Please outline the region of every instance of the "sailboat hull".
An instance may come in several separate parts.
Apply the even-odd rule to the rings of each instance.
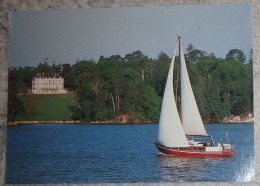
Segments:
[[[179,148],[172,148],[166,147],[158,143],[155,143],[155,144],[157,148],[161,153],[178,157],[205,157],[210,158],[225,157],[229,157],[233,155],[235,151],[236,150],[228,150],[217,152],[205,152],[205,147],[193,148],[195,147]]]

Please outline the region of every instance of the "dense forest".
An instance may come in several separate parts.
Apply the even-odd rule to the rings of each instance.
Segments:
[[[54,72],[60,74],[65,80],[65,88],[67,88],[75,93],[75,100],[77,107],[71,108],[73,113],[71,117],[76,120],[80,120],[84,122],[111,120],[117,116],[128,114],[132,123],[134,120],[158,122],[163,94],[171,58],[166,54],[162,52],[158,55],[157,59],[151,59],[139,50],[123,56],[115,55],[108,57],[100,56],[99,61],[89,60],[77,60],[73,65],[69,64],[60,64],[50,63],[47,58],[35,67],[9,67],[9,86],[8,119],[11,120],[20,112],[25,112],[31,109],[25,107],[31,107],[35,106],[30,101],[30,95],[25,92],[31,88],[32,78],[38,73],[47,73]],[[249,112],[253,112],[253,73],[252,50],[249,55],[249,60],[247,60],[244,52],[238,49],[233,49],[228,52],[225,59],[215,57],[214,53],[208,54],[207,52],[196,49],[191,43],[186,49],[187,53],[185,56],[188,70],[192,86],[198,105],[201,114],[204,121],[219,121],[227,116],[234,115],[242,115]],[[21,93],[28,96],[21,100],[16,94]],[[174,86],[177,86],[178,81],[174,81]]]

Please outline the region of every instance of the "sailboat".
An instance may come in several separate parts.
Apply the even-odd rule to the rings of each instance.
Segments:
[[[164,154],[180,157],[228,157],[233,155],[235,151],[234,146],[230,143],[219,143],[215,144],[212,136],[208,135],[199,112],[194,95],[192,89],[187,70],[184,56],[181,45],[181,37],[179,36],[169,70],[165,88],[164,93],[159,123],[158,140],[154,142],[155,145],[160,152]],[[178,110],[175,99],[173,87],[173,76],[174,62],[177,48],[179,48],[180,65],[180,78],[181,94],[180,92],[181,109]],[[211,138],[211,142],[203,142],[194,140],[195,137]]]

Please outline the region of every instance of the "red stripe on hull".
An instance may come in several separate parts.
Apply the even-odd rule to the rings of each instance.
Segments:
[[[236,150],[233,150],[225,152],[199,152],[185,151],[181,151],[168,149],[162,148],[156,145],[159,151],[165,154],[174,156],[179,157],[208,157],[212,158],[217,157],[229,157],[233,155],[235,151]]]

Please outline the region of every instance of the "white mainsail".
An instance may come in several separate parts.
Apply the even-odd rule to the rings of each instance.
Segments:
[[[195,135],[208,136],[201,118],[195,99],[190,82],[186,66],[185,61],[184,55],[181,46],[181,63],[180,68],[181,68],[180,72],[181,76],[181,98],[182,124],[186,135]]]
[[[176,53],[177,46],[176,46],[173,58],[170,67],[166,84],[164,94],[161,111],[159,125],[158,141],[163,145],[167,147],[188,147],[189,145],[182,126],[181,123],[177,109],[173,90],[173,75],[174,61]]]

